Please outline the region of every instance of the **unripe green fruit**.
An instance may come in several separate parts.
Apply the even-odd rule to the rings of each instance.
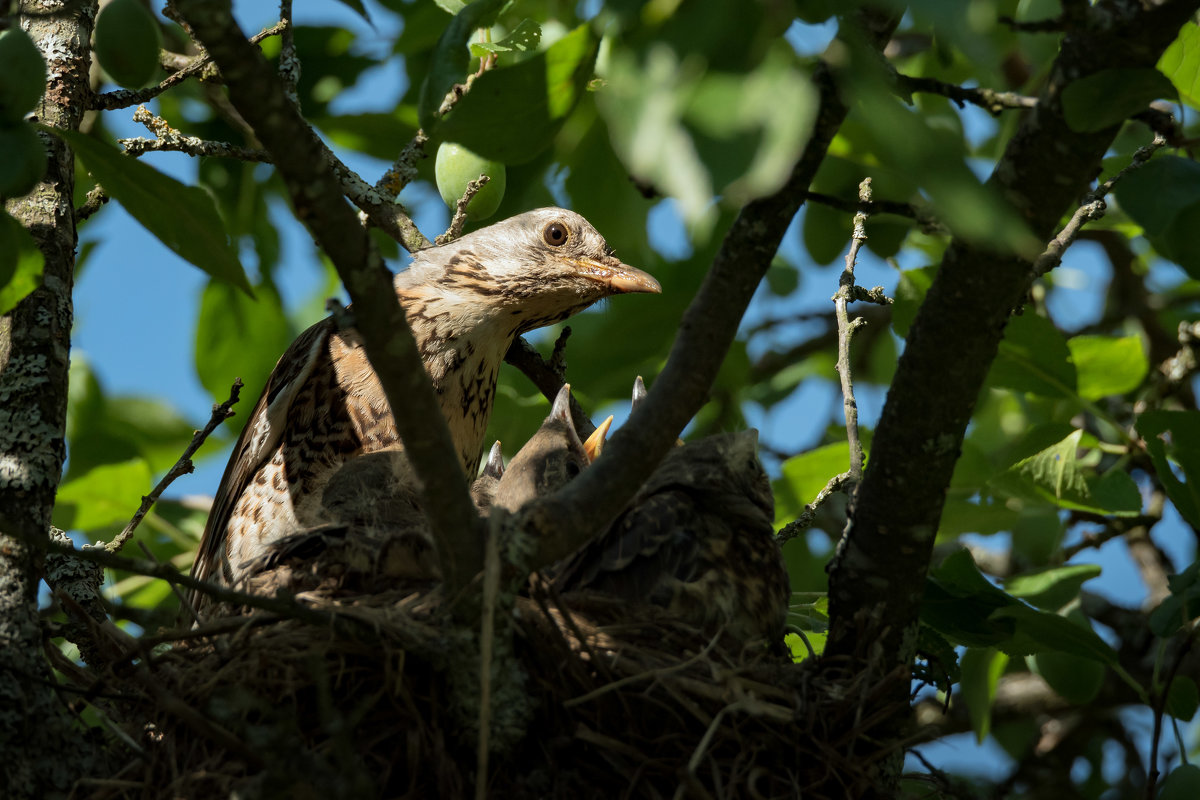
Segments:
[[[13,28],[0,33],[0,124],[17,122],[37,105],[45,91],[47,76],[46,64],[37,47],[26,32],[18,28]]]
[[[30,192],[45,173],[47,165],[47,159],[44,147],[33,127],[25,123],[9,127],[0,127],[0,173],[0,197],[12,198],[22,196]]]
[[[504,164],[485,159],[456,143],[445,142],[441,145],[436,156],[435,171],[437,185],[442,198],[453,211],[456,207],[457,202],[463,195],[469,182],[487,174],[490,179],[469,202],[466,209],[468,219],[475,221],[485,219],[495,213],[503,198],[506,184],[506,169]]]
[[[148,9],[137,0],[114,0],[102,9],[95,23],[94,36],[94,51],[101,66],[115,82],[126,88],[136,89],[145,86],[155,74],[159,64],[159,52],[161,48],[161,33],[155,19]]]

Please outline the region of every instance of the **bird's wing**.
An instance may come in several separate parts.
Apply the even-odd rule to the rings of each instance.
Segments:
[[[578,551],[557,576],[555,581],[560,590],[591,589],[642,602],[653,602],[660,583],[666,579],[692,581],[699,565],[700,546],[697,538],[694,502],[682,493],[668,491],[641,497],[615,521],[605,533]]]
[[[330,318],[313,325],[297,337],[276,364],[234,448],[215,496],[192,570],[192,577],[207,581],[222,560],[226,544],[226,528],[236,503],[255,473],[276,449],[282,435],[291,403],[299,388],[309,377],[322,349],[326,347],[335,325]]]

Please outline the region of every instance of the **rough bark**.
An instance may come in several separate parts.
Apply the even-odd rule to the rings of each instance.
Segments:
[[[72,203],[74,171],[73,154],[56,138],[41,136],[49,151],[49,171],[29,196],[8,202],[5,209],[31,231],[46,260],[43,284],[0,321],[0,753],[0,784],[9,798],[39,797],[69,788],[73,774],[87,763],[64,707],[51,687],[50,673],[42,653],[42,636],[37,613],[37,590],[42,554],[38,542],[45,539],[64,457],[72,283],[76,241]],[[58,128],[78,128],[88,95],[89,40],[97,3],[26,0],[20,4],[20,21],[47,58],[50,78],[46,94],[36,113],[41,121]]]
[[[1012,311],[1020,306],[1033,278],[1030,261],[954,240],[946,252],[936,278],[913,324],[874,437],[871,456],[840,551],[831,567],[830,600],[831,631],[826,654],[842,661],[848,671],[874,670],[878,677],[912,662],[918,607],[946,492],[970,416]],[[1114,0],[1086,9],[1086,18],[1069,32],[1038,103],[1023,120],[990,179],[1043,242],[1049,239],[1063,216],[1099,171],[1100,161],[1120,126],[1089,134],[1073,132],[1064,121],[1059,97],[1067,83],[1105,69],[1152,67],[1200,1],[1178,0],[1151,8]],[[908,693],[907,683],[899,683],[897,693]]]

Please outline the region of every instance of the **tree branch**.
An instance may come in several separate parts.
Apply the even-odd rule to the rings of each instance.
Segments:
[[[481,525],[467,494],[467,481],[451,443],[450,434],[384,263],[342,196],[345,190],[331,172],[325,148],[286,97],[282,85],[259,51],[245,40],[232,16],[229,3],[216,0],[179,0],[176,6],[221,69],[235,107],[251,125],[275,163],[287,187],[297,213],[332,260],[354,304],[354,316],[369,359],[385,391],[407,453],[421,478],[421,501],[429,521],[449,596],[454,598],[481,568]]]
[[[148,495],[143,497],[140,506],[124,529],[109,543],[102,546],[111,552],[118,552],[133,534],[143,518],[169,485],[182,475],[193,473],[194,467],[191,458],[217,427],[235,413],[231,408],[240,400],[240,392],[243,386],[241,379],[237,378],[232,385],[229,398],[220,404],[213,404],[210,419],[203,429],[195,432],[189,444],[177,461]]]
[[[189,60],[188,64],[155,86],[138,90],[128,90],[124,89],[92,96],[89,103],[89,110],[110,110],[129,107],[147,102],[189,78],[195,76],[202,80],[218,78],[217,73],[208,54],[201,54]],[[281,22],[266,28],[251,38],[250,43],[256,45],[266,38],[282,33],[287,26]]]
[[[705,403],[723,358],[734,338],[742,315],[762,278],[848,110],[840,98],[828,66],[820,66],[813,77],[821,97],[814,132],[784,186],[774,194],[752,201],[743,208],[726,236],[695,298],[685,313],[665,367],[645,400],[607,444],[605,455],[560,491],[527,506],[516,516],[515,525],[544,543],[566,530],[579,544],[613,519],[670,448],[685,425]],[[876,50],[882,49],[899,20],[863,10],[847,23]]]
[[[47,152],[47,170],[28,196],[7,201],[4,207],[33,237],[45,260],[41,284],[0,319],[0,710],[0,783],[7,798],[32,798],[69,793],[74,776],[86,772],[95,753],[82,743],[53,690],[48,687],[37,609],[37,589],[56,491],[65,454],[65,431],[76,236],[72,199],[75,171],[74,154],[56,136],[37,135]],[[87,79],[91,55],[89,44],[96,3],[36,2],[21,0],[16,18],[46,59],[49,81],[39,107],[39,120],[56,129],[78,129],[90,90]]]
[[[915,637],[911,635],[947,487],[976,398],[996,353],[1010,311],[1021,304],[1031,280],[1030,264],[1015,255],[977,247],[957,239],[949,245],[935,279],[913,323],[874,439],[872,452],[847,534],[831,567],[830,594],[831,627],[826,656],[851,658],[851,670],[876,666],[883,671],[910,661]],[[1047,241],[1059,219],[1096,173],[1102,157],[1120,127],[1082,134],[1070,129],[1062,116],[1061,93],[1067,82],[1111,68],[1152,67],[1200,0],[1175,0],[1153,8],[1119,16],[1104,1],[1095,7],[1094,22],[1066,38],[1039,102],[1026,115],[988,182],[1019,211],[1035,235]],[[869,653],[886,653],[888,657],[872,661]]]

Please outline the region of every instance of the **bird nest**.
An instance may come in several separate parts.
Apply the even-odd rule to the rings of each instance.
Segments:
[[[482,660],[490,666],[488,686],[481,694],[479,638],[453,626],[434,593],[382,594],[354,599],[309,596],[306,603],[330,613],[327,628],[259,613],[215,622],[154,649],[139,663],[106,680],[129,688],[108,710],[124,731],[113,751],[121,764],[78,794],[99,797],[460,797],[475,793],[478,775],[486,773],[487,794],[496,797],[854,797],[872,785],[878,764],[853,752],[854,742],[896,710],[882,707],[887,687],[828,681],[814,658],[802,663],[676,622],[650,607],[631,615],[629,604],[589,595],[516,599],[497,619],[511,623]]]

